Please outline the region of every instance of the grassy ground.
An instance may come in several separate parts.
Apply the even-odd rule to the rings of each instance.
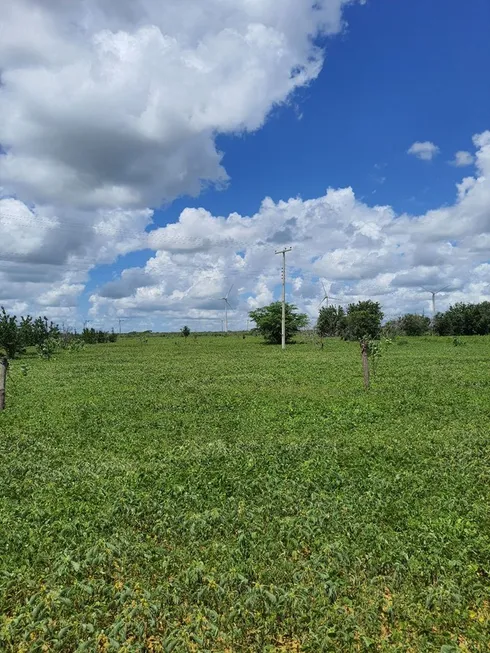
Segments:
[[[490,338],[465,338],[466,346],[454,347],[450,338],[410,339],[393,344],[383,356],[372,391],[364,393],[358,344],[328,341],[323,352],[310,344],[296,344],[285,352],[247,337],[184,338],[122,339],[117,344],[92,346],[79,353],[64,352],[51,361],[32,359],[14,362],[8,389],[8,409],[0,417],[0,648],[4,651],[443,651],[490,651]]]

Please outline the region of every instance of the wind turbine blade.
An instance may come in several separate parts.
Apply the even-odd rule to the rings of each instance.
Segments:
[[[226,299],[228,298],[232,289],[234,285],[233,283],[230,287],[230,288],[227,294],[226,295]]]
[[[327,297],[327,292],[324,284],[322,280],[321,282],[324,292],[324,298]]]
[[[443,292],[449,288],[451,284],[448,284],[448,285],[441,289],[437,291],[436,292],[436,293],[440,293]]]

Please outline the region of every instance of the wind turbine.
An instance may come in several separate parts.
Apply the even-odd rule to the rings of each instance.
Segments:
[[[335,297],[331,296],[329,296],[326,290],[325,286],[323,282],[321,282],[322,284],[323,289],[324,293],[324,296],[319,305],[320,308],[325,300],[326,300],[326,305],[328,309],[329,304],[329,300],[333,300],[336,301],[341,302],[341,300]]]
[[[433,321],[434,321],[436,314],[436,303],[435,299],[436,295],[442,292],[443,292],[449,288],[449,285],[445,286],[445,287],[435,291],[430,290],[423,287],[422,288],[424,291],[430,293],[432,296],[432,317]]]
[[[224,303],[224,309],[225,313],[224,326],[225,333],[228,333],[228,308],[229,306],[231,310],[231,306],[228,300],[231,291],[233,287],[233,283],[225,297],[220,298]]]

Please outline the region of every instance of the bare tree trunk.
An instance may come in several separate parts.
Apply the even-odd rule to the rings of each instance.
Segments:
[[[361,350],[362,361],[364,380],[364,385],[366,390],[368,390],[370,386],[369,368],[368,353],[368,344],[366,340],[362,340],[360,344]]]
[[[6,386],[6,380],[8,365],[8,359],[5,357],[0,358],[0,411],[4,410],[5,406]]]

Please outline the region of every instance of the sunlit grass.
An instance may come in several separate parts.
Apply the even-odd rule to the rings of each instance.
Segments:
[[[88,347],[80,353],[61,353],[49,362],[33,358],[13,363],[8,385],[8,409],[0,417],[0,558],[1,606],[0,649],[8,651],[347,651],[358,650],[441,651],[485,651],[489,643],[490,477],[490,338],[465,338],[466,346],[454,347],[451,338],[408,339],[385,350],[371,392],[364,392],[358,344],[327,340],[323,351],[309,343],[293,345],[284,352],[250,337],[182,338],[121,339],[117,344]]]

